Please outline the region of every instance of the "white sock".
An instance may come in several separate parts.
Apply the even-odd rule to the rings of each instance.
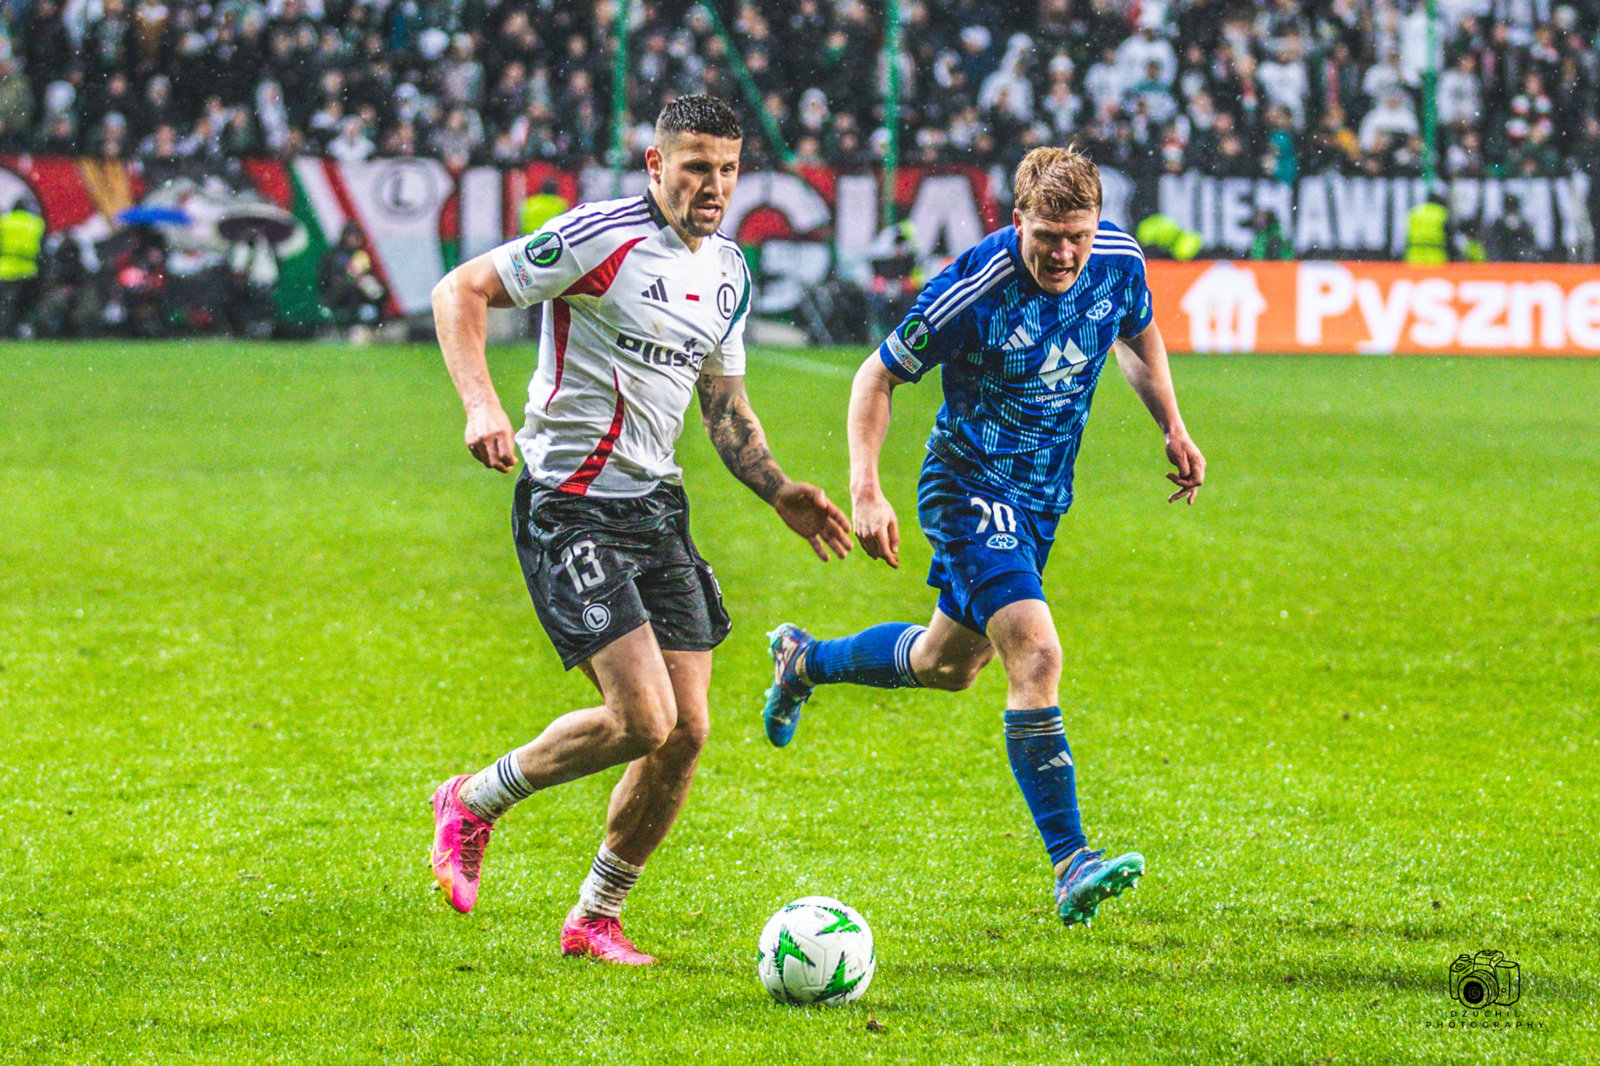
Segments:
[[[621,859],[602,844],[588,874],[580,888],[579,904],[583,911],[592,916],[617,918],[628,894],[642,872],[643,867],[631,864]]]
[[[536,791],[522,774],[515,749],[475,775],[462,785],[459,794],[462,803],[473,813],[491,822]]]

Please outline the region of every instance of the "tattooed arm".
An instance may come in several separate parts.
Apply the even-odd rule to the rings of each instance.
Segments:
[[[718,454],[733,475],[769,504],[787,480],[768,447],[762,426],[751,408],[742,376],[718,376],[702,373],[696,382],[703,423]]]
[[[700,375],[697,385],[703,424],[719,456],[733,475],[777,511],[786,524],[809,543],[820,558],[827,561],[829,549],[842,559],[851,547],[849,524],[841,510],[829,500],[819,487],[787,478],[770,451],[761,425],[750,405],[743,376]]]

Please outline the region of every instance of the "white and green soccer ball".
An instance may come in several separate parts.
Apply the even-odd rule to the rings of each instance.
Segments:
[[[830,897],[808,896],[787,904],[771,917],[760,934],[758,972],[763,985],[777,1001],[793,1004],[842,1004],[857,1000],[867,989],[875,972],[876,960],[873,935],[865,919],[852,908]]]

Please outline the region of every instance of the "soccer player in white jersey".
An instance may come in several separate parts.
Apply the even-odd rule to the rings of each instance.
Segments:
[[[450,272],[432,294],[438,340],[467,415],[465,444],[484,467],[505,472],[515,466],[512,426],[494,391],[485,359],[486,308],[547,302],[523,429],[514,438],[526,461],[514,493],[513,528],[518,556],[541,623],[569,669],[577,666],[598,687],[603,703],[559,716],[536,737],[479,772],[452,777],[434,792],[433,870],[453,907],[467,913],[476,903],[482,859],[495,819],[534,792],[623,763],[628,765],[610,798],[604,840],[561,931],[562,953],[639,966],[655,961],[631,944],[619,924],[622,903],[684,804],[707,732],[712,650],[730,629],[716,579],[693,545],[675,449],[691,394],[697,391],[704,425],[724,463],[824,559],[850,550],[849,522],[818,487],[788,479],[772,456],[745,391],[743,331],[750,300],[751,278],[739,247],[717,231],[737,182],[742,133],[732,109],[712,96],[685,96],[661,111],[646,159],[650,180],[644,196],[584,205]]]

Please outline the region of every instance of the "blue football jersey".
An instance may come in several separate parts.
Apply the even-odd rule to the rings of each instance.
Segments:
[[[956,472],[992,487],[1005,501],[1036,512],[1062,514],[1072,505],[1073,468],[1095,387],[1114,340],[1142,333],[1154,317],[1140,244],[1113,224],[1100,222],[1090,256],[1071,290],[1058,296],[1041,291],[1019,257],[1019,233],[1014,226],[997,231],[955,259],[923,288],[910,314],[879,347],[879,357],[895,375],[916,382],[933,366],[941,365],[944,399],[928,443],[929,451]]]

